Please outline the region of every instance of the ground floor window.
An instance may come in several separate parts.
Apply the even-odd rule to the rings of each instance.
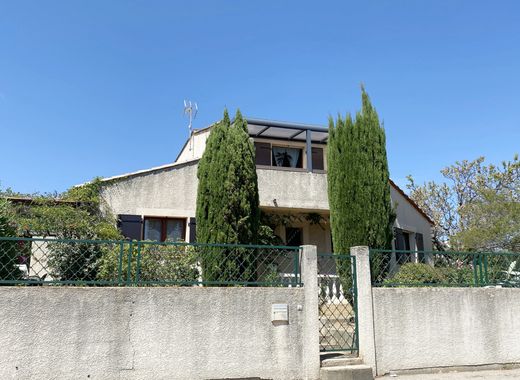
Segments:
[[[410,238],[410,233],[401,229],[397,228],[395,230],[395,249],[398,251],[411,251]],[[397,264],[403,264],[411,261],[411,256],[410,252],[397,252]]]
[[[185,241],[186,224],[186,220],[182,218],[147,217],[144,217],[144,232],[143,230],[144,240],[161,241]]]

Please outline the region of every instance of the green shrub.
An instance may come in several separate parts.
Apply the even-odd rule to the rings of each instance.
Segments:
[[[221,247],[202,246],[197,248],[202,264],[202,273],[204,281],[221,282],[252,282],[262,280],[258,278],[258,267],[259,261],[258,256],[254,256],[254,253],[262,255],[262,264],[269,265],[273,263],[273,255],[266,253],[259,253],[257,250],[245,247],[235,247],[231,246]]]
[[[430,265],[421,263],[407,263],[402,265],[397,273],[392,278],[385,280],[385,284],[390,285],[406,285],[437,284],[446,283],[446,277],[436,268]]]
[[[20,253],[20,244],[15,241],[0,241],[0,280],[15,280],[21,278],[21,272],[17,266]],[[16,236],[16,230],[12,223],[12,215],[9,202],[3,199],[0,199],[0,237],[9,237]]]
[[[98,268],[98,262],[102,254],[102,247],[98,244],[81,242],[81,243],[72,242],[49,242],[48,245],[49,252],[47,265],[53,278],[63,281],[92,281],[96,279]]]
[[[130,281],[135,281],[137,278],[137,269],[139,266],[139,281],[144,282],[183,282],[192,283],[198,280],[199,272],[197,265],[197,255],[193,248],[184,246],[155,244],[142,244],[140,250],[139,265],[138,262],[137,244],[134,242],[131,256],[130,267]],[[113,247],[104,251],[99,262],[98,280],[117,282],[120,268],[121,268],[121,281],[128,281],[128,256],[130,245],[126,242],[121,259],[121,250],[119,244]]]
[[[265,287],[266,286],[273,287],[280,287],[284,286],[284,283],[283,283],[279,273],[278,267],[275,263],[271,263],[267,265],[265,272],[262,277],[259,280],[266,283]],[[289,282],[293,279],[288,279]]]
[[[474,273],[472,268],[466,267],[462,268],[446,267],[438,267],[434,268],[445,278],[445,283],[451,285],[456,285],[467,286],[474,285]]]

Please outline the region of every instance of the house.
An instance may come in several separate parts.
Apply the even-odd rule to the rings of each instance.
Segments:
[[[319,252],[332,252],[327,189],[327,160],[326,149],[328,130],[320,126],[255,119],[248,119],[248,132],[255,144],[260,204],[262,210],[276,222],[276,234],[288,245],[312,244],[317,246]],[[106,206],[118,217],[120,227],[124,235],[134,239],[195,241],[196,222],[197,164],[204,151],[206,142],[211,130],[211,126],[193,132],[178,155],[174,163],[104,179],[101,194]],[[418,250],[431,250],[431,230],[433,222],[394,182],[390,181],[391,197],[397,213],[395,247],[399,249]]]

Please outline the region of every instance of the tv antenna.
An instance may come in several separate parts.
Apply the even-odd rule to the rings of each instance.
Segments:
[[[189,148],[190,152],[192,149],[193,141],[192,137],[193,133],[192,124],[193,121],[196,117],[198,111],[198,107],[196,102],[192,103],[191,101],[184,100],[184,114],[188,116],[189,122],[188,126],[190,133],[190,138],[189,136],[190,141]]]

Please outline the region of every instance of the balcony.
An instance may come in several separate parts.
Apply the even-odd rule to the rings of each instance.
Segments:
[[[260,207],[264,208],[286,210],[290,209],[294,210],[311,212],[316,211],[329,211],[327,189],[327,175],[324,171],[318,172],[309,172],[304,169],[283,168],[273,167],[264,167],[258,166],[257,169],[260,203]]]

